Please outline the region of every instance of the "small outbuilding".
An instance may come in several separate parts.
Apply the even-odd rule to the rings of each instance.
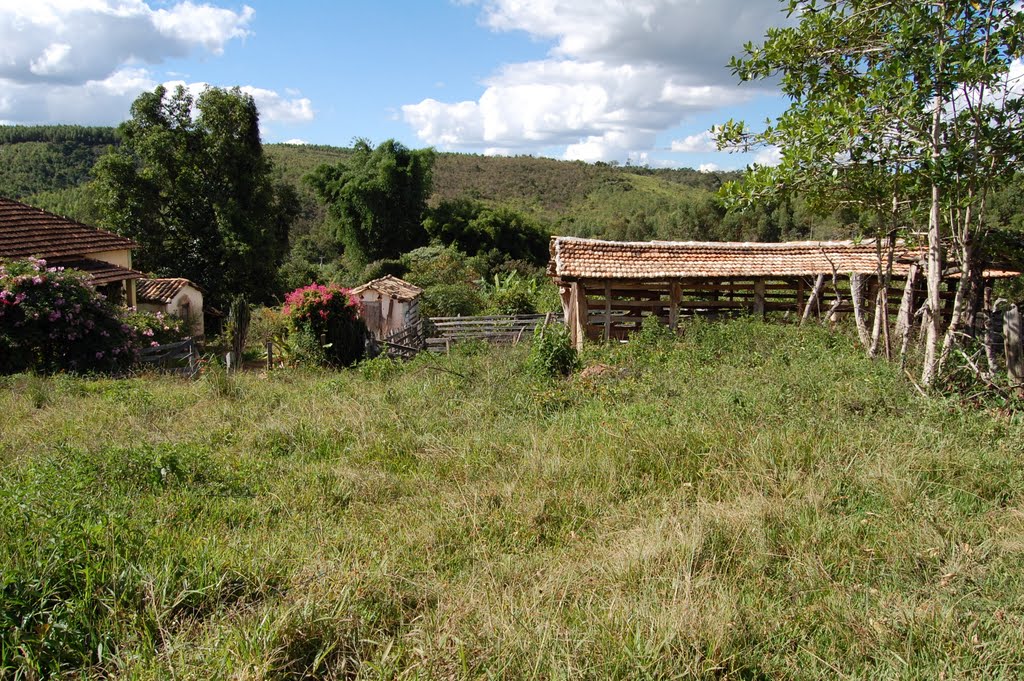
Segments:
[[[197,285],[187,279],[181,278],[153,278],[138,280],[136,284],[137,306],[140,310],[179,317],[186,321],[194,336],[204,336],[203,294]]]
[[[352,294],[360,298],[363,308],[363,317],[367,327],[377,340],[382,340],[395,333],[412,326],[418,326],[420,322],[419,300],[423,292],[421,288],[392,275],[387,275],[352,289]]]

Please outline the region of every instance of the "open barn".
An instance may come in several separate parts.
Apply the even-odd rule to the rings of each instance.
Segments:
[[[579,348],[585,339],[625,339],[638,328],[644,316],[655,315],[674,329],[683,316],[786,313],[803,317],[842,314],[857,310],[868,314],[876,307],[883,281],[888,277],[886,311],[913,310],[924,298],[923,277],[919,276],[926,249],[896,241],[891,249],[873,241],[788,242],[784,243],[714,242],[620,242],[572,237],[552,237],[548,273],[559,287],[565,320],[575,345]],[[947,285],[942,295],[950,302],[954,292]]]

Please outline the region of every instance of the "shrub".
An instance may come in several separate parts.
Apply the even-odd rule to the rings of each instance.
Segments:
[[[176,342],[188,335],[188,323],[179,317],[158,312],[152,312],[130,309],[125,316],[125,322],[134,330],[143,346],[153,346]]]
[[[31,371],[50,373],[61,371],[115,371],[131,365],[137,359],[138,343],[136,334],[122,317],[122,313],[87,283],[87,275],[81,272],[46,266],[43,260],[29,259],[0,263],[0,373]]]
[[[304,348],[311,343],[318,348],[321,335],[328,341],[321,349],[320,356],[309,358],[332,366],[348,366],[363,358],[368,331],[360,316],[360,304],[357,298],[351,295],[349,290],[333,284],[325,285],[313,284],[297,289],[287,295],[283,310],[289,319],[292,330],[297,339],[303,339],[297,345]]]
[[[483,301],[479,293],[473,285],[466,283],[459,283],[455,284],[439,284],[425,288],[421,305],[421,313],[426,317],[439,316],[466,316],[479,314],[483,308]]]
[[[532,372],[545,376],[568,376],[579,367],[580,362],[577,351],[573,346],[567,329],[561,325],[553,326],[538,326],[535,331],[528,358],[528,364]]]

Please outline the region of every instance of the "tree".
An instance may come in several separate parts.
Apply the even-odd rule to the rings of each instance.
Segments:
[[[162,276],[188,277],[205,289],[208,301],[219,307],[240,293],[254,300],[266,300],[276,291],[276,270],[286,252],[289,225],[298,211],[298,200],[293,188],[273,183],[271,161],[264,155],[259,135],[258,111],[252,97],[237,89],[208,88],[196,100],[180,85],[171,95],[161,86],[138,97],[131,107],[131,118],[118,128],[123,143],[100,159],[94,171],[102,224],[140,243],[135,266]]]
[[[853,203],[874,212],[880,235],[894,236],[897,226],[927,223],[928,254],[925,358],[922,381],[931,384],[955,339],[957,327],[973,312],[967,302],[977,275],[976,242],[982,236],[985,197],[1013,174],[1022,152],[1021,98],[1013,93],[1009,77],[1010,65],[1021,56],[1024,17],[1014,0],[899,2],[887,0],[788,0],[789,16],[799,19],[794,26],[770,29],[762,46],[746,45],[746,57],[731,64],[741,79],[778,78],[791,107],[761,133],[751,134],[742,123],[729,122],[717,131],[721,146],[777,145],[783,150],[778,168],[757,167],[724,193],[745,202],[797,188],[822,209]],[[939,289],[947,241],[963,273],[941,357],[937,347],[944,330]]]
[[[346,251],[356,264],[364,265],[368,262],[385,258],[392,258],[426,243],[427,236],[422,226],[422,220],[430,193],[434,152],[430,149],[412,150],[393,140],[385,141],[373,150],[368,141],[361,139],[355,143],[352,157],[336,165],[322,165],[306,178],[336,223],[338,238],[346,245]]]
[[[508,260],[522,260],[534,265],[546,264],[548,257],[549,235],[538,223],[526,215],[506,206],[491,208],[471,199],[462,198],[442,202],[428,214],[423,223],[425,230],[433,240],[447,246],[454,246],[468,255],[476,255],[497,250]]]

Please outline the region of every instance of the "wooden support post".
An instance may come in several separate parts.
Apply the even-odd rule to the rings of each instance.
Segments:
[[[612,310],[611,305],[612,290],[610,281],[606,281],[604,287],[605,304],[604,307],[604,340],[609,343],[611,339],[611,314]]]
[[[1022,317],[1018,305],[1012,305],[1004,314],[1004,349],[1008,376],[1011,384],[1015,386],[1024,385],[1024,351],[1022,329]]]
[[[796,310],[797,314],[802,314],[804,308],[805,286],[804,279],[801,277],[796,280]]]
[[[572,323],[570,327],[570,334],[574,347],[578,350],[582,350],[586,338],[588,310],[586,294],[584,286],[579,282],[574,282],[571,284],[572,312]]]
[[[812,308],[817,309],[820,315],[820,306],[821,296],[824,288],[825,278],[825,274],[819,274],[816,279],[810,296],[806,303],[802,314],[801,323],[806,322],[810,317]]]
[[[765,291],[766,293],[765,280],[762,278],[755,279],[753,305],[752,311],[754,315],[765,316]]]
[[[674,331],[678,329],[679,313],[679,306],[681,295],[681,284],[677,281],[671,281],[670,286],[669,326]]]
[[[267,363],[267,370],[269,371],[273,369],[274,362],[273,359],[273,341],[266,341]]]

